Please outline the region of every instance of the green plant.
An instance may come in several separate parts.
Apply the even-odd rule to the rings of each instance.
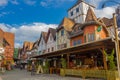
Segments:
[[[45,61],[45,66],[42,68],[44,68],[44,72],[47,73],[49,73],[49,70],[50,64],[48,60]]]
[[[61,62],[62,68],[66,68],[67,63],[65,59],[63,58],[61,58]]]
[[[109,62],[108,65],[109,63],[109,69],[111,70],[115,70],[116,68],[114,60],[114,52],[115,54],[114,50],[114,48],[111,53],[112,54],[107,54],[107,53],[104,49],[104,55],[108,57],[107,58]]]

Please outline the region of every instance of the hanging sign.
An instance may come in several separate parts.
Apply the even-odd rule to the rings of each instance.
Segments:
[[[97,31],[98,32],[100,32],[102,28],[102,26],[98,26]]]

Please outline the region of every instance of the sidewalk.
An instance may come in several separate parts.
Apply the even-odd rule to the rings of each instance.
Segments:
[[[31,76],[31,73],[25,70],[24,70],[14,69],[16,70],[8,71],[3,75],[0,75],[0,77],[3,79],[0,79],[1,80],[83,80],[82,78],[78,77],[70,77],[68,76],[64,77],[54,74],[37,74],[33,76]],[[85,80],[100,80],[102,79],[83,79]]]

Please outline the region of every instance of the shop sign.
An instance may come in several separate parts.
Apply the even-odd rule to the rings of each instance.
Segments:
[[[102,26],[98,26],[97,31],[98,32],[100,32],[102,28]]]

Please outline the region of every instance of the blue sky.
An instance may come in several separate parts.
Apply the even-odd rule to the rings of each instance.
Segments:
[[[47,31],[49,27],[56,28],[61,21],[66,15],[67,17],[67,10],[73,5],[74,5],[77,0],[0,0],[0,28],[1,28],[5,31],[6,31],[10,32],[15,33],[15,47],[20,47],[24,41],[30,41],[34,42],[35,41],[39,38],[41,31]],[[103,9],[100,8],[102,3],[106,1],[107,0],[87,0],[85,1],[91,4],[94,4],[96,6],[95,13],[97,17],[106,17],[111,18],[115,8],[118,5],[116,5],[109,3],[105,6],[109,6]]]
[[[35,22],[41,22],[49,24],[59,24],[61,20],[64,16],[68,16],[67,15],[66,13],[68,8],[73,5],[76,1],[77,0],[9,0],[10,1],[6,2],[6,5],[4,2],[4,6],[2,5],[1,4],[0,17],[0,23],[4,23],[12,25],[15,24],[19,25],[24,24],[29,24]],[[2,1],[6,1],[8,0],[4,0]]]

